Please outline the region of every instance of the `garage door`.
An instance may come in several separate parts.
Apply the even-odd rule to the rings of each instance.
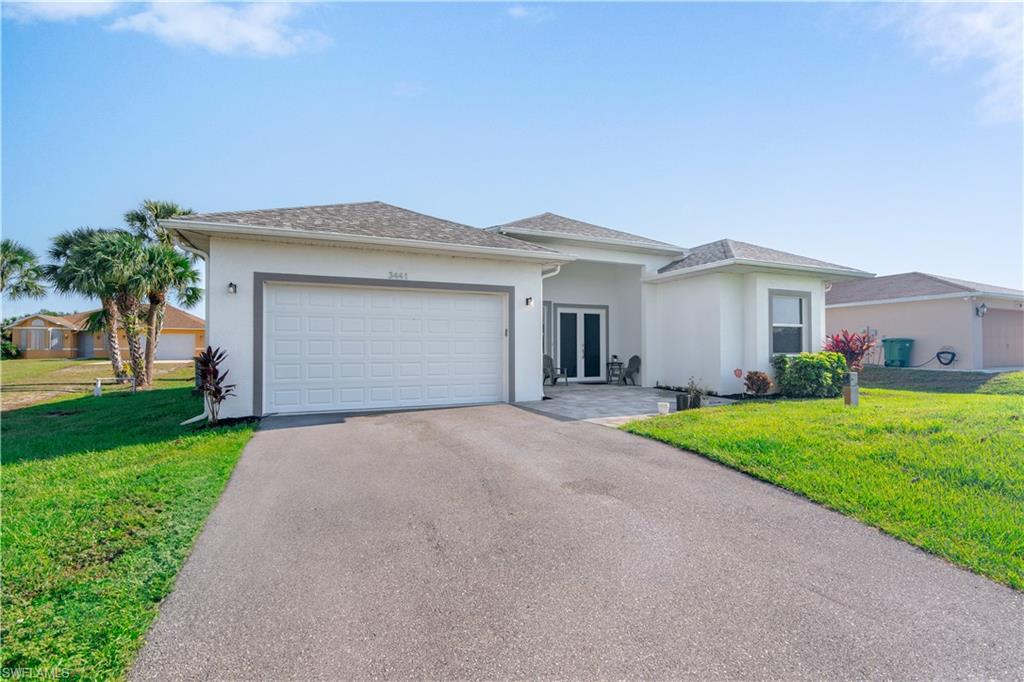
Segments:
[[[1024,367],[1024,311],[989,309],[983,319],[983,367]]]
[[[268,284],[264,294],[264,411],[268,413],[362,410],[504,401],[504,299],[501,295],[377,288]]]
[[[180,334],[162,333],[156,348],[155,358],[159,360],[188,360],[194,357],[196,353],[195,346],[195,334]]]

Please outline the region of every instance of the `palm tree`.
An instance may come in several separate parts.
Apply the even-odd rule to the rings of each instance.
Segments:
[[[91,256],[87,245],[103,231],[93,228],[84,227],[59,233],[52,239],[48,255],[53,263],[43,267],[44,275],[52,284],[56,292],[63,294],[76,294],[101,300],[101,313],[86,320],[86,332],[101,331],[106,335],[108,350],[114,374],[119,382],[128,376],[120,351],[118,336],[118,317],[113,298],[114,290],[105,273]]]
[[[142,202],[138,208],[128,211],[124,215],[124,219],[129,228],[144,240],[160,243],[166,246],[174,246],[173,240],[168,232],[157,221],[185,215],[190,215],[194,213],[191,208],[184,208],[173,202],[148,199]]]
[[[189,257],[180,251],[164,244],[146,244],[145,250],[146,254],[147,295],[149,306],[147,313],[147,341],[145,352],[146,386],[152,382],[155,354],[163,324],[167,293],[173,291],[178,302],[186,307],[190,307],[198,303],[204,291],[197,286],[200,278]]]
[[[200,278],[193,266],[195,258],[176,249],[171,235],[159,224],[160,220],[193,213],[192,209],[184,208],[173,202],[146,199],[137,208],[124,213],[124,220],[133,232],[153,246],[147,253],[150,262],[151,285],[147,293],[149,305],[147,316],[147,342],[145,354],[147,384],[152,378],[155,353],[163,323],[168,290],[174,290],[179,301],[189,307],[198,303],[203,291],[197,287]]]
[[[43,276],[38,260],[32,251],[18,242],[8,239],[3,239],[0,243],[0,294],[7,296],[11,300],[22,298],[40,298],[46,296],[46,290],[40,282]]]
[[[141,339],[143,328],[141,313],[141,302],[149,290],[146,246],[138,237],[125,231],[102,231],[85,243],[82,256],[94,262],[107,283],[129,347],[129,363],[137,384],[146,385],[147,377]]]

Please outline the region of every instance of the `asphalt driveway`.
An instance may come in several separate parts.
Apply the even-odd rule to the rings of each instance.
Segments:
[[[153,628],[131,676],[136,679],[597,678],[1023,678],[1024,672],[1024,595],[988,581],[805,500],[685,452],[591,423],[557,421],[509,405],[353,417],[341,423],[300,426],[270,422],[250,443]]]

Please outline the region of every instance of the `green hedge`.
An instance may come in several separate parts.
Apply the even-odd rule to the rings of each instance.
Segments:
[[[773,365],[776,371],[776,382],[782,395],[797,398],[829,398],[841,395],[844,379],[848,371],[846,360],[842,354],[831,352],[819,352],[817,353],[803,353],[794,356],[780,355],[773,358]]]

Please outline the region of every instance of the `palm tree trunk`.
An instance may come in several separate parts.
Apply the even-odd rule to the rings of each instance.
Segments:
[[[105,298],[101,300],[103,309],[106,313],[107,323],[106,330],[108,351],[115,377],[119,383],[126,378],[127,374],[122,357],[121,358],[118,336],[118,315],[113,300]]]
[[[137,386],[146,386],[145,360],[140,339],[141,328],[138,315],[139,311],[138,299],[128,294],[120,294],[115,298],[125,332],[127,343],[129,347],[129,361]]]
[[[147,340],[145,352],[146,385],[150,385],[153,379],[155,354],[164,317],[165,297],[164,292],[150,292],[149,297],[149,308],[147,314]]]

